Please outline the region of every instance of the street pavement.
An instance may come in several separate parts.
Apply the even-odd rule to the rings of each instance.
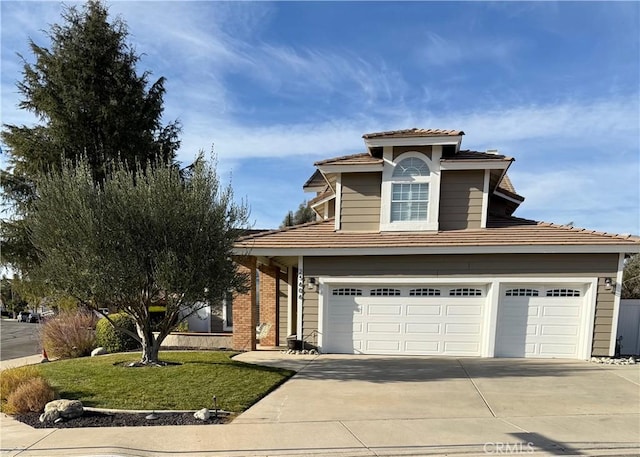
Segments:
[[[17,322],[16,320],[4,318],[0,320],[0,360],[10,360],[40,353],[39,332],[41,324]]]
[[[33,429],[6,416],[0,417],[0,448],[5,456],[321,456],[325,455],[346,456],[517,455],[640,455],[640,366],[603,366],[581,361],[503,359],[348,356],[293,356],[274,351],[258,351],[238,355],[240,361],[297,369],[296,376],[227,425],[74,429]]]

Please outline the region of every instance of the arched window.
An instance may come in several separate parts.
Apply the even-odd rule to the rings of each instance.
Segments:
[[[404,221],[426,221],[427,219],[429,188],[428,182],[424,182],[430,176],[430,171],[426,162],[417,157],[409,157],[401,160],[395,166],[392,176],[393,181],[391,196],[391,222]]]
[[[403,160],[396,165],[394,169],[393,178],[402,177],[429,176],[430,172],[429,168],[424,161],[418,158],[414,157],[410,157]]]

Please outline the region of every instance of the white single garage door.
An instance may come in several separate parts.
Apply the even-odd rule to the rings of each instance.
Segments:
[[[586,286],[548,285],[539,284],[521,286],[515,285],[502,287],[498,313],[496,335],[495,356],[500,357],[565,358],[578,358],[583,314],[586,312],[585,299]]]
[[[323,352],[335,353],[479,356],[481,352],[482,326],[486,300],[486,287],[473,285],[455,286],[377,286],[357,285],[329,287],[323,341]]]

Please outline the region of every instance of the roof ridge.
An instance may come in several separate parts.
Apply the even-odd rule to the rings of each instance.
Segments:
[[[244,241],[278,233],[281,233],[293,230],[307,227],[315,225],[319,225],[330,221],[334,221],[334,218],[331,218],[323,220],[318,220],[286,227],[276,229],[266,230],[262,232],[256,234],[248,235],[238,238],[237,241]]]

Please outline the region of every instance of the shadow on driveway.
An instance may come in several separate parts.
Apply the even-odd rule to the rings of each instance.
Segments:
[[[585,362],[566,360],[484,359],[476,358],[453,358],[385,356],[342,356],[326,355],[318,358],[297,374],[297,379],[305,380],[367,381],[373,383],[413,382],[477,378],[510,378],[563,377],[583,373],[602,372],[601,368]]]

